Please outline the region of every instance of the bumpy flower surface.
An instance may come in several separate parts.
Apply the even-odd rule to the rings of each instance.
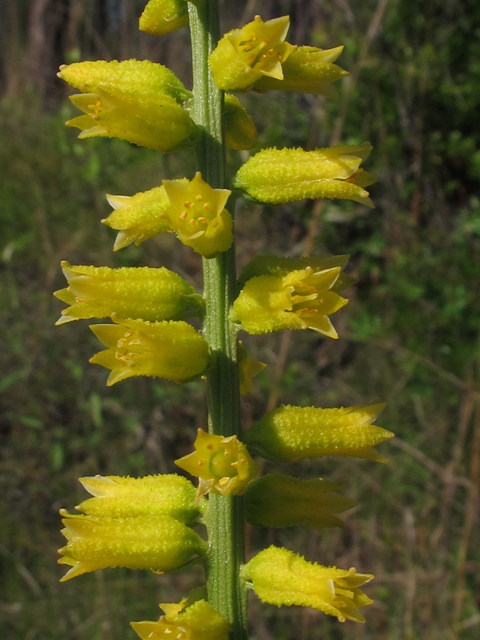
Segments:
[[[334,313],[349,302],[331,290],[341,273],[340,266],[315,271],[312,267],[308,266],[303,269],[293,270],[284,275],[269,275],[253,277],[247,281],[234,303],[230,320],[240,323],[245,331],[251,334],[260,334],[287,329],[305,329],[310,328],[323,335],[334,338],[338,336],[328,316]]]
[[[254,20],[243,27],[229,32],[221,39],[209,59],[210,68],[216,84],[222,90],[242,91],[251,88],[253,84],[263,76],[283,79],[282,65],[296,48],[284,41],[289,27],[289,15],[263,22],[260,16],[255,16]]]
[[[145,267],[133,268],[126,267],[114,269],[106,267],[82,266],[74,266],[65,261],[61,265],[69,287],[55,292],[55,296],[70,306],[63,310],[61,316],[56,325],[79,319],[112,317],[114,313],[119,318],[139,318],[143,320],[156,321],[171,319],[181,314],[202,315],[203,300],[187,282],[177,274],[163,267],[158,269]]]
[[[284,406],[266,414],[263,418],[244,434],[244,440],[250,450],[268,459],[283,460],[337,455],[357,457],[380,462],[388,462],[372,448],[378,444],[393,437],[393,433],[372,424],[384,408],[386,404],[376,404],[363,406],[327,409],[311,407]]]
[[[182,243],[191,247],[197,252],[206,257],[210,257],[216,253],[226,251],[233,243],[232,224],[231,214],[224,208],[232,191],[224,189],[212,189],[202,178],[201,173],[197,172],[193,180],[187,183],[176,180],[163,180],[163,185],[172,206],[165,213],[169,221],[170,226]]]
[[[139,30],[155,35],[162,35],[181,28],[188,24],[188,6],[186,0],[150,0],[146,6],[139,20]]]
[[[61,512],[66,516],[62,521],[65,526],[61,533],[67,538],[67,545],[58,551],[63,556],[58,562],[72,567],[61,581],[65,581],[79,575],[99,569],[118,567],[137,569],[149,569],[160,572],[166,572],[179,569],[197,556],[203,556],[209,546],[190,528],[176,519],[166,515],[158,516],[141,516],[133,518],[97,518],[93,516],[72,515]]]
[[[257,131],[253,120],[236,96],[229,94],[225,94],[224,113],[225,135],[225,140],[227,147],[237,150],[246,150],[253,149],[257,144]]]
[[[294,50],[282,65],[284,77],[282,80],[275,78],[264,76],[255,83],[253,89],[260,92],[272,90],[293,91],[321,95],[334,99],[338,96],[331,84],[349,73],[332,63],[339,57],[343,49],[343,45],[333,49],[325,50],[309,46],[302,46]]]
[[[268,204],[280,204],[304,199],[335,198],[354,200],[369,207],[373,207],[369,194],[364,188],[377,181],[375,177],[359,168],[362,161],[367,158],[372,148],[369,142],[358,146],[340,146],[310,151],[299,149],[264,149],[253,156],[238,171],[233,181],[234,188],[241,190],[257,201]]]
[[[238,347],[238,363],[239,367],[240,389],[241,395],[247,395],[251,392],[252,382],[252,378],[259,374],[267,365],[264,363],[256,360],[249,357],[246,349],[240,340]]]
[[[153,94],[160,94],[169,96],[179,103],[182,103],[192,95],[175,74],[166,67],[148,60],[138,61],[133,59],[119,62],[115,60],[111,61],[87,61],[61,66],[58,76],[69,84],[83,93],[92,94],[101,91],[108,95],[111,100],[119,99],[133,99],[135,96],[140,104],[147,97]]]
[[[272,546],[258,554],[241,568],[241,576],[252,585],[258,597],[263,601],[280,607],[296,605],[310,607],[336,617],[341,622],[348,620],[364,623],[364,619],[359,612],[358,608],[371,604],[372,600],[365,595],[359,587],[373,579],[373,575],[357,573],[355,569],[344,570],[333,567],[327,567],[308,562],[302,557],[286,549]]]
[[[132,622],[131,625],[142,640],[154,640],[158,639],[173,640],[228,640],[229,625],[226,619],[214,610],[212,606],[204,600],[198,600],[189,606],[186,606],[186,598],[177,604],[164,603],[159,606],[166,612],[157,622],[144,621],[140,622]]]
[[[82,502],[76,509],[91,516],[114,518],[133,518],[141,516],[148,516],[167,515],[187,524],[192,522],[206,509],[206,501],[201,501],[195,505],[196,490],[191,482],[182,476],[175,474],[162,474],[139,478],[112,476],[100,476],[80,478],[80,482],[88,492],[94,496]]]
[[[107,200],[114,210],[102,223],[118,231],[114,246],[114,252],[134,242],[137,246],[146,240],[158,234],[171,231],[170,224],[165,214],[166,210],[171,206],[163,185],[145,192],[141,192],[131,196],[107,195]]]
[[[193,475],[199,478],[198,497],[204,495],[210,491],[222,495],[242,495],[249,481],[257,475],[258,471],[257,466],[250,456],[244,444],[238,440],[236,436],[224,437],[220,435],[209,434],[200,429],[194,444],[195,451],[175,461],[176,465]]]
[[[254,525],[266,527],[290,527],[296,525],[310,526],[319,531],[332,527],[344,527],[343,522],[334,515],[356,506],[355,502],[335,492],[341,485],[325,481],[321,479],[303,480],[279,474],[268,474],[250,482],[246,490],[244,501],[247,521]]]
[[[119,320],[113,315],[112,318],[117,324],[90,326],[91,330],[108,349],[95,354],[89,361],[111,370],[106,386],[110,386],[121,380],[134,376],[160,377],[179,382],[185,382],[203,373],[208,363],[208,344],[195,330],[191,325],[181,321],[148,322],[139,320]]]

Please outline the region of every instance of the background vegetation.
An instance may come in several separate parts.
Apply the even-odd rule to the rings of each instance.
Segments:
[[[352,144],[370,140],[375,148],[367,167],[381,178],[372,189],[376,210],[342,202],[309,202],[272,208],[241,205],[238,211],[239,262],[244,265],[260,251],[287,255],[351,253],[350,271],[360,282],[349,291],[350,305],[335,318],[340,337],[336,343],[305,332],[243,341],[267,366],[244,405],[245,426],[279,403],[325,406],[361,404],[378,398],[389,403],[379,422],[398,436],[381,449],[392,461],[386,466],[351,459],[283,465],[288,472],[345,481],[344,492],[360,504],[345,517],[347,528],[320,534],[302,529],[248,531],[249,553],[273,542],[306,554],[308,559],[374,572],[376,578],[367,592],[375,599],[364,626],[343,625],[314,611],[263,606],[252,596],[252,639],[274,640],[414,640],[475,639],[480,629],[478,495],[480,464],[479,322],[480,318],[480,130],[477,105],[480,92],[480,5],[474,0],[268,0],[222,3],[226,30],[260,12],[264,19],[289,12],[293,19],[289,41],[327,47],[346,44],[339,63],[350,72],[335,104],[313,96],[246,95],[242,98],[258,125],[262,146]],[[112,255],[112,234],[98,222],[109,213],[104,193],[130,194],[158,185],[161,179],[192,174],[190,154],[164,156],[111,140],[80,141],[62,124],[73,113],[54,74],[59,63],[82,59],[148,57],[168,65],[190,86],[188,31],[184,30],[159,39],[138,33],[135,22],[146,0],[0,0],[0,327],[1,454],[0,459],[0,635],[7,640],[133,640],[128,621],[156,618],[158,602],[176,599],[201,580],[201,574],[168,577],[118,570],[101,571],[59,586],[56,550],[60,545],[58,508],[72,507],[85,497],[76,478],[97,473],[138,475],[174,471],[173,459],[189,451],[196,429],[206,423],[202,383],[186,386],[136,378],[107,390],[105,371],[87,363],[99,346],[85,323],[53,328],[61,306],[51,292],[65,285],[58,263],[64,258],[75,264],[169,266],[202,289],[198,257],[169,235]],[[232,171],[241,158],[231,155]]]

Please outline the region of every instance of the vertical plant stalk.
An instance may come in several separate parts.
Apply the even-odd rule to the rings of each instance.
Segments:
[[[240,400],[237,355],[237,333],[227,317],[236,295],[235,249],[233,244],[230,249],[213,258],[203,260],[206,309],[203,331],[212,353],[212,362],[207,374],[207,398],[209,421],[209,432],[225,436],[240,435]],[[194,102],[191,115],[202,132],[196,151],[196,164],[204,180],[214,188],[225,188],[225,147],[223,131],[223,93],[217,89],[208,67],[208,57],[217,44],[220,35],[218,0],[200,0],[196,6],[189,3],[189,16],[192,45]],[[232,626],[231,640],[247,640],[246,592],[239,579],[239,567],[244,561],[244,517],[241,497],[210,495],[208,512],[206,520],[210,547],[207,570],[207,585],[209,601],[216,610],[227,618]],[[229,209],[233,216],[235,204],[230,201]]]

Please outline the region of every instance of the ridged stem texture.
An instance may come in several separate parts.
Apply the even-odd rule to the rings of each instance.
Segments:
[[[203,331],[212,353],[212,360],[207,375],[207,397],[210,433],[227,436],[240,434],[240,401],[237,356],[237,333],[227,317],[236,295],[235,245],[228,250],[212,258],[203,260],[206,309]],[[195,5],[189,3],[189,16],[192,45],[194,101],[191,116],[202,131],[196,150],[196,165],[204,180],[214,188],[225,188],[225,147],[223,131],[223,93],[217,89],[208,67],[208,57],[217,44],[220,34],[218,0],[201,0]],[[239,577],[239,569],[244,560],[244,517],[241,497],[211,495],[206,519],[210,547],[207,570],[207,585],[209,601],[216,610],[227,618],[232,627],[231,640],[246,640],[246,593]],[[231,199],[228,208],[233,217],[234,204]]]

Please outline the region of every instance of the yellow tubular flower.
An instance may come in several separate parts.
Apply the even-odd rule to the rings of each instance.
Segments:
[[[119,318],[139,318],[150,321],[171,319],[179,315],[202,315],[203,298],[179,275],[163,267],[158,269],[145,267],[133,268],[126,267],[114,269],[106,267],[74,266],[63,260],[61,266],[69,286],[54,293],[55,296],[70,306],[62,311],[61,318],[57,321],[57,325],[80,319],[112,317],[114,313]]]
[[[162,35],[181,28],[188,25],[188,6],[186,0],[150,0],[146,6],[139,20],[139,30],[155,35]]]
[[[168,321],[151,323],[139,320],[119,320],[113,315],[112,318],[117,324],[90,326],[91,330],[108,349],[95,354],[90,360],[91,363],[98,364],[112,371],[107,381],[107,387],[132,376],[160,377],[179,382],[185,382],[203,373],[208,363],[208,344],[195,330],[191,325],[181,321]]]
[[[331,290],[340,276],[341,266],[315,271],[311,266],[290,271],[285,275],[269,275],[253,277],[247,281],[234,303],[230,317],[232,321],[241,323],[243,329],[251,334],[260,334],[287,329],[305,329],[310,328],[323,335],[333,338],[339,338],[328,317],[349,302]]]
[[[239,342],[238,349],[238,359],[240,383],[240,391],[241,395],[250,395],[252,384],[252,378],[259,374],[262,370],[266,368],[266,364],[248,357],[247,351],[240,340]]]
[[[198,497],[205,495],[210,491],[222,495],[242,495],[248,482],[258,474],[258,467],[251,458],[244,444],[238,440],[236,436],[224,437],[220,435],[209,434],[200,429],[194,444],[195,451],[175,461],[175,464],[194,476],[199,477]]]
[[[386,404],[376,404],[355,407],[322,409],[324,408],[284,406],[266,414],[263,418],[244,434],[244,440],[250,450],[268,459],[277,460],[287,460],[336,455],[357,457],[380,462],[388,462],[372,448],[378,444],[393,437],[393,433],[372,424],[384,408]]]
[[[138,193],[131,197],[127,196],[107,195],[107,200],[114,210],[102,223],[118,231],[114,246],[114,252],[134,242],[138,246],[146,240],[160,233],[171,231],[170,224],[165,214],[166,210],[171,206],[163,185],[144,192]]]
[[[210,68],[216,84],[222,90],[242,91],[251,88],[254,83],[262,77],[266,76],[279,79],[283,79],[282,65],[296,48],[284,41],[289,27],[289,15],[263,22],[260,16],[255,16],[254,20],[246,25],[241,29],[232,30],[221,39],[209,59]]]
[[[236,96],[229,94],[225,94],[224,112],[225,134],[225,141],[228,148],[239,150],[246,150],[253,149],[257,144],[257,131],[253,120]]]
[[[365,188],[376,181],[375,177],[359,168],[362,161],[368,157],[372,148],[369,142],[358,146],[340,146],[310,151],[299,149],[264,149],[249,159],[239,170],[233,180],[233,187],[244,192],[257,201],[268,204],[280,204],[304,199],[335,198],[354,200],[371,208],[374,207]]]
[[[343,522],[334,515],[354,507],[357,503],[335,492],[341,485],[325,481],[321,479],[303,480],[279,474],[268,474],[250,482],[246,490],[244,501],[247,521],[254,525],[266,527],[290,527],[296,525],[310,526],[319,531],[332,527],[344,527]]]
[[[373,579],[373,575],[357,573],[355,569],[344,570],[333,567],[326,567],[306,561],[303,557],[283,548],[271,546],[258,554],[241,568],[241,575],[254,590],[257,595],[262,601],[278,606],[290,606],[294,605],[311,607],[329,615],[336,616],[341,623],[347,620],[363,623],[364,619],[357,609],[371,604],[372,600],[365,595],[359,587]]]
[[[80,482],[88,492],[94,496],[82,502],[76,509],[87,515],[99,517],[118,518],[133,518],[141,516],[148,516],[167,515],[187,524],[192,522],[206,509],[206,500],[195,504],[196,489],[191,482],[182,476],[175,474],[162,474],[138,478],[111,476],[100,476],[80,478]]]
[[[61,580],[63,582],[79,575],[99,569],[118,567],[137,569],[148,569],[164,573],[178,569],[207,552],[208,544],[203,540],[190,528],[174,518],[165,515],[159,516],[141,516],[133,518],[96,518],[92,516],[72,515],[62,511],[62,515],[66,516],[62,521],[66,528],[61,531],[67,540],[67,545],[58,551],[63,556],[58,562],[72,567]]]
[[[343,49],[343,45],[333,49],[325,50],[309,46],[301,46],[292,52],[282,66],[284,76],[283,80],[264,76],[254,84],[253,89],[260,92],[272,90],[293,91],[321,95],[334,99],[337,97],[337,91],[330,85],[335,81],[350,74],[333,63],[339,56]]]
[[[172,206],[165,213],[169,221],[170,226],[182,243],[189,246],[205,257],[210,257],[219,252],[226,251],[231,245],[233,241],[232,229],[233,225],[231,214],[224,208],[232,191],[224,189],[214,189],[204,182],[199,171],[189,183],[176,180],[163,180],[163,186]]]
[[[204,600],[198,600],[188,607],[186,598],[177,604],[164,603],[159,606],[166,612],[157,622],[144,621],[140,622],[132,622],[131,626],[142,640],[228,640],[229,625],[227,620],[213,609],[211,605]]]

